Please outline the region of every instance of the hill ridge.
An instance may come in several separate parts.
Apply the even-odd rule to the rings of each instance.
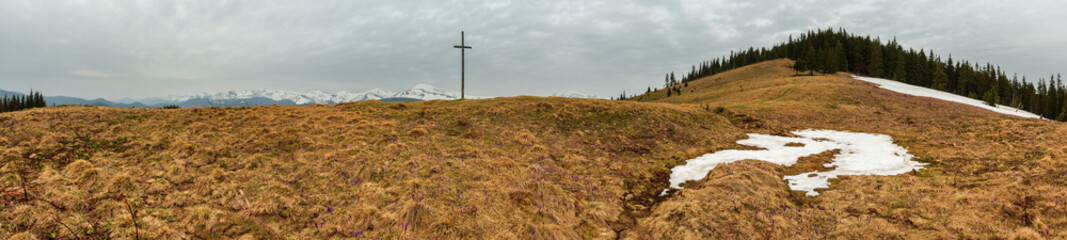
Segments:
[[[850,72],[857,75],[889,79],[948,92],[994,104],[1014,106],[1049,119],[1067,121],[1067,88],[1058,74],[1039,79],[1036,83],[1015,77],[1009,78],[1005,72],[991,64],[981,65],[967,61],[954,60],[950,57],[944,61],[932,51],[910,49],[906,50],[894,39],[884,44],[880,39],[849,34],[845,29],[808,31],[797,38],[790,37],[787,42],[779,43],[770,48],[750,48],[692,66],[692,70],[676,79],[674,72],[666,74],[663,88],[677,91],[677,87],[691,81],[733,69],[773,59],[788,58],[797,61],[791,67],[796,73],[807,72],[811,75],[817,72],[821,73]],[[638,96],[620,95],[620,100]]]

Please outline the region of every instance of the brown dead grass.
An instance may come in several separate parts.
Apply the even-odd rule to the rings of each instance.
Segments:
[[[0,234],[0,238],[99,237],[104,229],[112,238],[133,239],[136,234],[155,239],[325,239],[360,238],[409,239],[751,239],[837,238],[842,239],[1067,238],[1067,128],[1061,123],[1002,116],[976,108],[889,92],[842,75],[792,77],[791,62],[778,59],[691,82],[682,95],[649,94],[636,99],[661,103],[526,97],[405,103],[360,102],[334,105],[175,109],[171,110],[88,107],[52,107],[0,114]],[[749,132],[790,136],[789,130],[816,128],[887,134],[927,164],[926,169],[896,176],[846,176],[835,180],[815,198],[789,189],[782,176],[822,169],[834,152],[807,157],[791,168],[750,160],[717,166],[705,179],[686,183],[687,188],[664,197],[656,196],[666,186],[670,168],[696,156],[723,149],[744,149],[735,143]],[[128,138],[117,147],[95,148],[87,155],[28,160],[28,153],[72,139],[105,142]],[[26,177],[31,198],[22,198],[21,177]],[[133,220],[126,203],[139,212]]]
[[[898,176],[848,176],[832,181],[830,189],[820,190],[821,196],[811,197],[750,180],[705,180],[704,184],[742,185],[767,191],[759,193],[730,194],[722,187],[685,190],[659,205],[650,218],[644,220],[635,238],[660,238],[679,235],[686,239],[717,238],[766,238],[929,239],[963,238],[978,239],[1067,239],[1067,176],[1067,155],[1063,151],[1067,138],[1067,127],[1064,123],[1006,116],[969,106],[891,92],[851,78],[846,74],[793,77],[789,60],[776,60],[717,75],[689,83],[696,93],[670,97],[651,95],[646,100],[715,107],[724,106],[724,112],[747,115],[757,120],[747,120],[782,129],[830,129],[887,134],[927,164],[926,169]],[[771,174],[779,179],[785,175],[806,172],[802,163],[792,167],[770,172],[752,168],[732,174]],[[677,212],[691,212],[698,217],[671,218]],[[738,206],[737,202],[770,202]],[[770,219],[775,219],[776,225],[761,227]],[[706,225],[724,221],[733,225]],[[817,160],[823,157],[816,155],[804,159]],[[709,201],[713,206],[696,206]],[[714,207],[722,203],[733,208]],[[814,161],[809,168],[825,161]],[[744,91],[737,91],[740,85],[744,85]]]
[[[62,224],[68,225],[81,236],[93,226],[106,226],[113,238],[134,238],[134,234],[157,239],[280,238],[313,239],[354,237],[416,239],[543,239],[608,238],[635,223],[635,215],[647,215],[655,192],[667,186],[663,174],[668,167],[716,148],[724,148],[743,135],[722,116],[689,106],[596,100],[522,97],[487,100],[437,101],[398,104],[373,101],[326,106],[174,109],[170,110],[87,107],[54,107],[2,114],[4,131],[15,133],[2,146],[4,169],[13,168],[28,148],[47,146],[76,135],[70,125],[91,133],[90,139],[129,138],[124,151],[103,150],[61,166],[47,161],[32,177],[34,200],[7,199],[0,206],[0,236],[75,237]],[[20,186],[7,180],[0,188],[5,196],[19,194]],[[139,211],[136,221],[131,220],[126,201]]]

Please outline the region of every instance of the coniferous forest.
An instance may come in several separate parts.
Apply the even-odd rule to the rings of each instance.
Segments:
[[[988,63],[981,64],[946,58],[923,49],[905,49],[893,39],[884,44],[880,39],[849,34],[846,30],[828,30],[811,31],[796,38],[791,37],[786,43],[777,44],[771,48],[752,48],[732,53],[728,56],[711,60],[693,66],[691,71],[681,76],[677,81],[673,72],[666,75],[664,89],[673,90],[690,81],[759,62],[788,57],[796,62],[794,68],[799,76],[844,71],[860,75],[889,79],[948,92],[984,101],[988,104],[999,104],[1013,107],[1037,114],[1049,119],[1067,121],[1067,90],[1059,73],[1036,81],[1019,77],[1015,74],[1009,75],[999,67]],[[627,99],[627,95],[621,95],[619,99]]]
[[[0,100],[0,112],[20,111],[20,110],[38,107],[45,107],[46,103],[43,96],[40,92],[35,92],[31,90],[29,94],[25,95],[3,96]]]

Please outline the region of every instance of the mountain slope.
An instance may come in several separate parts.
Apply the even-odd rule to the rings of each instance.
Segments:
[[[867,37],[851,34],[842,29],[811,31],[768,48],[753,48],[731,53],[729,57],[718,58],[692,66],[691,72],[680,74],[681,81],[676,81],[674,72],[669,73],[670,77],[666,84],[677,92],[677,86],[690,81],[737,68],[773,59],[786,58],[798,61],[792,66],[794,71],[808,73],[851,72],[858,75],[888,79],[968,97],[992,104],[1014,106],[1049,119],[1067,121],[1067,89],[1057,75],[1050,76],[1048,80],[1039,77],[1037,81],[1028,81],[1014,77],[1009,78],[1007,73],[990,63],[983,66],[958,59],[954,61],[950,56],[944,61],[932,51],[909,49],[904,48],[894,40],[884,43],[878,38]]]
[[[791,60],[775,60],[745,67],[689,82],[689,87],[682,87],[682,94],[667,96],[664,90],[632,98],[636,100],[704,106],[727,115],[735,125],[754,130],[771,128],[794,129],[827,129],[886,134],[927,165],[923,170],[899,176],[848,176],[836,181],[818,197],[800,197],[782,186],[781,176],[806,172],[763,162],[735,164],[714,169],[705,180],[661,203],[649,218],[643,220],[638,231],[654,238],[681,236],[685,238],[729,238],[755,234],[764,238],[794,238],[798,236],[830,236],[844,238],[895,238],[918,239],[942,238],[1039,237],[1063,238],[1067,232],[1067,191],[1062,187],[1067,181],[1067,145],[1067,124],[1051,121],[1016,117],[968,105],[893,92],[853,78],[847,73],[811,76],[794,76]],[[827,162],[827,156],[812,156],[808,170]]]
[[[460,101],[430,101],[395,103],[369,101],[329,105],[169,109],[131,109],[75,106],[42,108],[0,114],[0,169],[10,181],[0,182],[0,236],[29,235],[44,238],[51,232],[72,239],[64,224],[79,232],[111,222],[111,237],[141,235],[154,238],[217,238],[550,239],[836,239],[1067,238],[1067,145],[1067,127],[1062,123],[1003,115],[975,107],[892,92],[844,74],[793,77],[790,60],[774,60],[691,81],[681,95],[654,92],[625,101],[562,98],[518,97]],[[815,197],[790,189],[782,177],[826,168],[835,151],[804,157],[791,167],[750,160],[718,165],[703,179],[680,184],[686,188],[658,196],[667,185],[671,168],[704,154],[725,149],[745,149],[736,142],[751,133],[791,136],[791,131],[810,128],[885,134],[926,165],[920,170],[893,176],[845,176],[834,180]],[[131,224],[126,204],[138,212],[138,225]]]

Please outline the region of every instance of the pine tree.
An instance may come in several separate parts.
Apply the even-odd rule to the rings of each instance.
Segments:
[[[843,44],[839,41],[838,40],[834,46],[831,49],[828,55],[830,67],[828,69],[831,74],[838,71],[848,71],[848,61],[844,48]]]
[[[943,91],[947,91],[948,77],[945,72],[943,63],[938,62],[935,65],[932,78],[932,88],[938,90]]]
[[[1064,99],[1062,103],[1061,104],[1061,112],[1057,118],[1055,119],[1058,121],[1067,121],[1067,99]]]
[[[805,69],[809,71],[809,75],[814,75],[814,71],[817,67],[816,66],[816,54],[817,54],[813,46],[809,43],[807,46],[807,48],[804,52],[805,56],[804,55],[804,60],[805,64],[803,65]]]
[[[995,107],[997,101],[995,91],[996,93],[996,89],[988,89],[984,94],[982,100],[988,105],[993,106]]]
[[[12,95],[11,99],[9,101],[9,111],[15,111],[19,110],[19,97],[16,95]]]
[[[905,59],[902,53],[898,52],[896,55],[894,65],[894,71],[892,76],[892,80],[903,82],[907,82],[906,64]]]
[[[37,103],[38,103],[37,107],[47,107],[47,104],[43,96],[40,92],[37,92]]]
[[[882,69],[883,67],[882,54],[881,46],[876,43],[872,43],[868,57],[867,67],[869,75],[875,77],[884,77]]]
[[[973,80],[974,76],[973,70],[965,64],[958,67],[957,68],[959,72],[958,74],[956,94],[961,95],[968,96],[973,92],[969,90],[971,86],[970,86]]]
[[[797,59],[794,63],[793,70],[794,68],[795,74],[795,75],[799,76],[801,71],[805,71],[806,70],[804,66],[805,66],[806,63],[804,59]]]
[[[1036,94],[1036,103],[1035,101],[1036,108],[1035,113],[1043,116],[1046,111],[1045,107],[1047,106],[1044,103],[1047,92],[1046,85],[1043,78],[1040,78],[1038,84]]]
[[[829,54],[829,50],[824,50],[822,51],[816,50],[817,54],[816,56],[817,58],[815,62],[816,66],[818,66],[814,69],[818,71],[821,73],[828,73],[832,70],[830,70],[832,64],[830,61],[828,54]]]

